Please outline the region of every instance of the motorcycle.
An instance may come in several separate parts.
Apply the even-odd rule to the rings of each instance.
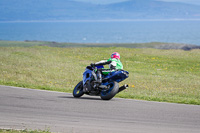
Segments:
[[[91,66],[87,66],[84,73],[83,74],[83,80],[78,83],[75,87],[73,91],[73,96],[76,98],[78,98],[84,95],[84,94],[94,96],[100,96],[102,100],[109,100],[113,98],[116,94],[128,88],[128,84],[127,86],[126,84],[120,87],[118,83],[124,80],[129,77],[129,72],[124,70],[118,70],[108,73],[110,74],[104,75],[102,73],[102,81],[101,83],[97,82],[97,76],[99,76],[98,73],[96,75],[96,70],[101,68],[101,69],[105,67],[101,66],[93,66],[89,65]]]

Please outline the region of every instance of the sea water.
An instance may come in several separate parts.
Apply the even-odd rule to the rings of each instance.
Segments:
[[[75,22],[0,22],[0,40],[4,40],[21,41],[27,40],[34,41],[32,40],[43,41],[68,42],[79,43],[135,43],[158,42],[178,43],[189,44],[193,44],[200,45],[200,21],[144,21],[108,22],[109,21],[101,22],[80,22]]]

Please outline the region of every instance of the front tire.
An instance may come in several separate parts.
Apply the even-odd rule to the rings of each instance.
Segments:
[[[102,91],[101,92],[100,96],[102,100],[110,100],[111,99],[118,93],[119,87],[118,83],[114,81],[113,81],[109,83],[110,87],[109,90],[105,91],[104,90]]]
[[[78,98],[82,96],[83,94],[84,96],[83,87],[83,81],[80,81],[75,87],[73,91],[73,96],[76,98]]]

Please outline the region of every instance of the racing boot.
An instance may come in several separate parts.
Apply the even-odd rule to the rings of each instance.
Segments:
[[[97,83],[99,83],[99,86],[102,82],[102,75],[100,70],[97,70]]]

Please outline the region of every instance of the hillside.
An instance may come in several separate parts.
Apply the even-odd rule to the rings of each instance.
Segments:
[[[0,0],[0,21],[29,21],[38,20],[43,21],[66,20],[101,20],[124,19],[200,19],[200,6],[196,6],[194,5],[170,2],[164,2],[153,0],[132,0],[124,2],[112,4],[104,5],[98,5],[90,3],[73,1],[71,0],[58,0],[60,1],[52,0]]]

